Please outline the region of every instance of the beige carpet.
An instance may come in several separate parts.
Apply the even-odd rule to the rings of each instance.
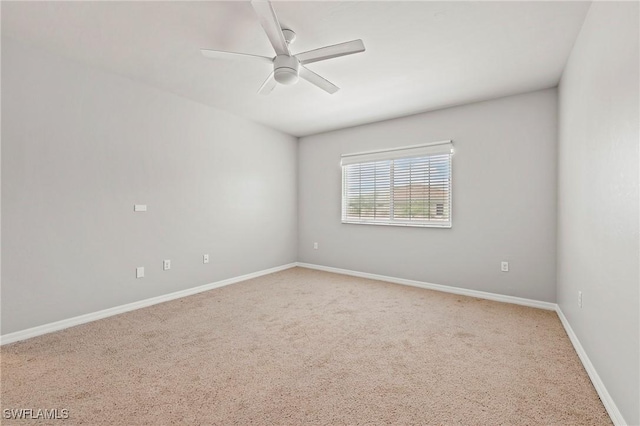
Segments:
[[[297,268],[2,347],[1,408],[69,408],[68,424],[113,425],[154,424],[463,424],[467,425],[528,424],[611,424],[609,419],[555,313],[546,311],[299,268]]]

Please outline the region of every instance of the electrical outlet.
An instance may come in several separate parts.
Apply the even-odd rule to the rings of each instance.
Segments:
[[[313,248],[317,250],[319,247],[318,242],[314,242],[313,244]]]
[[[501,264],[501,271],[504,272],[508,272],[509,270],[509,262],[505,261],[502,261]]]
[[[171,261],[169,260],[164,260],[163,263],[163,270],[170,270],[171,268]]]
[[[582,291],[578,291],[578,307],[581,308],[583,307],[583,302]]]
[[[136,278],[144,278],[144,267],[137,267],[136,270]]]
[[[208,254],[204,254],[203,257],[203,263],[205,264],[209,263],[209,256]]]

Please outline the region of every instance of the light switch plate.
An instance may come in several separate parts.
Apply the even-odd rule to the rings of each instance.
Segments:
[[[136,270],[136,278],[144,278],[144,267],[137,267]]]
[[[134,211],[137,212],[146,212],[147,210],[147,205],[141,204],[135,204],[134,207]]]

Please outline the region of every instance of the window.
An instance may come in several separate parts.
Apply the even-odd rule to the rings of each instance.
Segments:
[[[451,160],[453,149],[451,141],[389,150],[342,155],[343,190],[342,203],[342,223],[445,227],[451,227]]]

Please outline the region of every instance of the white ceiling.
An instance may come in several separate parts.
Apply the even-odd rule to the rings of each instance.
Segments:
[[[369,1],[273,2],[282,25],[295,30],[297,38],[291,49],[295,53],[359,38],[365,42],[366,52],[307,65],[342,89],[331,96],[303,80],[294,86],[279,86],[268,96],[257,95],[257,90],[271,70],[269,64],[214,60],[201,57],[200,47],[273,56],[273,51],[249,2],[6,2],[2,1],[2,34],[230,112],[297,136],[302,136],[454,105],[556,86],[589,6],[589,2],[432,2]]]

